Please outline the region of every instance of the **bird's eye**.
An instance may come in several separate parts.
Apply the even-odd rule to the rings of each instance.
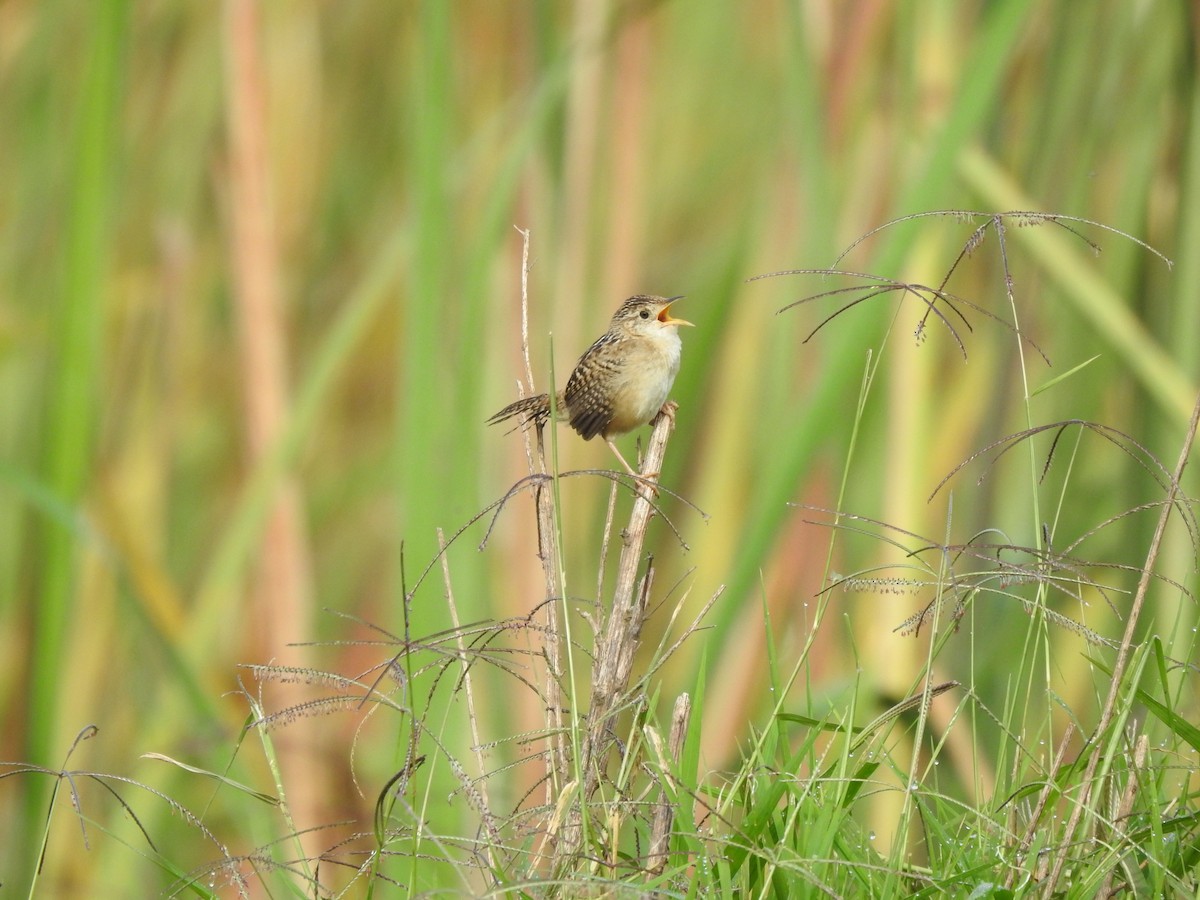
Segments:
[[[648,310],[643,309],[639,314],[641,318],[645,320],[650,318],[650,314]]]

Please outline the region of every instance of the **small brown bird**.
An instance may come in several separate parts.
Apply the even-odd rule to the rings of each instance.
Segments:
[[[627,299],[615,313],[606,332],[592,344],[580,358],[556,402],[558,412],[585,441],[599,434],[632,476],[638,474],[623,457],[611,438],[652,421],[663,407],[680,366],[681,345],[677,327],[694,324],[669,315],[671,304],[683,298],[640,295]],[[487,420],[490,425],[521,415],[523,424],[531,421],[541,426],[550,416],[551,408],[548,394],[539,394],[510,404]]]

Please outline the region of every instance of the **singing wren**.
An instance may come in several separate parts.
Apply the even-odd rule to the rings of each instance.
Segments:
[[[640,295],[627,299],[615,313],[608,328],[581,356],[568,379],[565,389],[556,395],[558,416],[568,421],[572,428],[587,441],[599,434],[631,475],[638,476],[613,442],[613,438],[652,421],[663,408],[680,365],[681,343],[677,327],[694,323],[670,316],[670,305],[683,298]],[[503,408],[487,421],[491,425],[518,416],[539,426],[548,419],[552,410],[548,393],[524,398]]]

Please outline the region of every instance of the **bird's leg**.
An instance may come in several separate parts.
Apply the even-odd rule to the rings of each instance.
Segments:
[[[656,472],[650,473],[639,473],[628,463],[615,444],[611,437],[605,437],[604,440],[629,474],[645,484],[647,479],[656,479],[660,473]],[[675,401],[667,400],[650,424],[655,425],[661,417],[665,416],[671,419],[673,424],[678,405]],[[658,493],[657,488],[652,485],[646,485],[655,497]]]
[[[658,488],[646,479],[656,479],[659,472],[649,473],[639,473],[631,467],[620,452],[611,438],[605,438],[606,442],[631,476],[635,478],[639,487],[639,492],[644,488],[647,493],[642,496],[651,501],[658,496]]]
[[[611,438],[605,437],[605,442],[620,461],[627,472],[636,478],[641,478],[639,474],[625,459]]]
[[[649,424],[653,427],[658,424],[659,420],[664,417],[668,418],[671,422],[673,429],[674,425],[675,415],[679,405],[674,400],[668,400],[663,405],[659,412]],[[658,479],[659,472],[643,473],[641,477]],[[656,488],[652,491],[656,496],[658,492]]]

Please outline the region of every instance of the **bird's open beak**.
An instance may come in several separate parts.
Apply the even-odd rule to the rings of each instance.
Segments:
[[[669,298],[668,304],[661,310],[657,317],[658,321],[665,325],[680,326],[695,326],[689,321],[675,318],[670,315],[670,307],[674,302],[683,299],[683,295],[675,297]]]

